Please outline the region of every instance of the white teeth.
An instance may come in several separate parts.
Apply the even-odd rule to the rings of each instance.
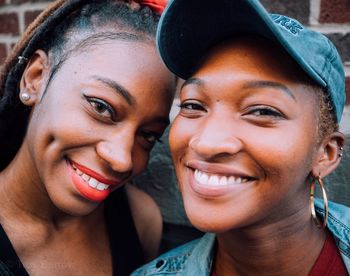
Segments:
[[[209,185],[211,185],[218,186],[219,184],[219,177],[215,175],[213,175],[209,177],[209,182],[208,180]]]
[[[88,176],[88,175],[83,173],[81,176],[86,182],[88,182],[90,178],[90,176]]]
[[[76,169],[76,173],[80,176],[84,175],[83,174],[79,169]]]
[[[99,183],[96,179],[92,178],[90,178],[90,180],[88,182],[89,186],[94,187],[92,188],[96,188],[97,187]]]
[[[220,185],[224,186],[227,185],[228,181],[227,183],[227,177],[226,176],[222,176],[221,178],[220,176],[220,182],[219,180],[220,184]]]
[[[222,186],[238,184],[244,183],[248,181],[248,179],[246,178],[230,176],[208,175],[207,173],[197,170],[195,170],[194,175],[195,180],[199,183],[203,185],[218,186]]]
[[[77,174],[86,182],[87,182],[90,187],[95,188],[100,191],[101,191],[105,190],[109,188],[109,186],[110,185],[104,184],[100,182],[94,178],[89,176],[90,175],[85,174],[82,172],[77,168],[73,165],[72,166]]]
[[[96,188],[101,191],[102,191],[108,188],[109,186],[110,185],[106,185],[102,183],[99,183]]]
[[[231,176],[228,178],[228,185],[232,185],[235,184],[236,180],[235,177]]]
[[[200,172],[198,182],[204,185],[208,185],[208,180],[209,178],[207,174]]]

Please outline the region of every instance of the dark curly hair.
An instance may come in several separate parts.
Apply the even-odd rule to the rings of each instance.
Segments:
[[[136,40],[154,40],[157,24],[160,18],[149,7],[140,5],[132,1],[112,0],[59,0],[52,3],[47,9],[43,11],[27,29],[3,65],[0,78],[0,172],[8,165],[14,157],[22,143],[26,131],[31,108],[24,105],[20,102],[19,95],[20,89],[19,84],[28,61],[37,49],[42,49],[49,55],[52,65],[48,83],[63,63],[74,52],[97,42],[113,39]],[[83,30],[86,35],[78,36]]]
[[[335,110],[331,102],[329,94],[325,90],[324,88],[314,85],[313,84],[312,88],[318,99],[318,123],[317,127],[318,137],[318,145],[326,137],[332,133],[339,130],[339,125],[336,117]]]

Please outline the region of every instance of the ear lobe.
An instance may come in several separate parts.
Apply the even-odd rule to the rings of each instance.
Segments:
[[[24,102],[25,105],[31,106],[41,99],[42,95],[45,90],[49,69],[49,62],[48,55],[42,50],[37,50],[30,59],[22,75],[20,83],[20,91],[25,91],[25,93],[29,95],[30,99]]]
[[[312,169],[312,173],[315,177],[319,176],[322,178],[334,171],[338,166],[341,160],[341,153],[345,143],[345,137],[342,133],[338,132],[334,132],[326,138],[320,146],[316,157],[315,164]]]

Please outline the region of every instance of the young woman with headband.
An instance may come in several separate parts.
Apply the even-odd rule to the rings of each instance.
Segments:
[[[158,48],[164,62],[172,72],[185,80],[180,92],[180,111],[170,129],[169,142],[186,213],[194,226],[207,233],[201,238],[167,253],[137,271],[132,275],[194,275],[198,276],[267,275],[348,275],[350,271],[350,208],[328,201],[323,178],[335,170],[342,159],[345,138],[338,128],[345,102],[345,78],[342,63],[336,48],[325,36],[307,28],[295,20],[283,15],[269,14],[258,0],[211,1],[193,0],[172,0],[162,15],[157,35]],[[316,185],[321,189],[321,200],[313,198]]]
[[[139,189],[123,185],[132,177],[145,169],[150,151],[168,124],[168,113],[172,102],[176,79],[160,61],[155,48],[154,34],[165,1],[71,0],[59,0],[51,4],[29,27],[10,55],[2,69],[0,86],[0,275],[127,275],[138,266],[156,256],[161,234],[161,215],[153,200]]]

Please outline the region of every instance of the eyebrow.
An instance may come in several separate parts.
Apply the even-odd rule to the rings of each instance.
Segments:
[[[280,83],[271,81],[251,81],[243,86],[243,88],[247,89],[252,88],[273,88],[278,90],[284,92],[296,101],[296,99],[291,90],[286,86]]]
[[[130,106],[134,106],[136,104],[136,100],[127,89],[113,80],[99,76],[95,75],[91,77],[92,78],[106,85],[111,88],[118,94],[123,97]]]
[[[244,85],[243,88],[245,89],[254,88],[252,89],[259,88],[273,88],[281,91],[285,93],[289,96],[294,100],[296,101],[296,99],[294,95],[290,89],[286,86],[280,83],[271,81],[266,81],[260,80],[262,81],[251,81]],[[200,79],[196,78],[189,78],[189,79],[185,81],[181,87],[181,91],[185,86],[190,85],[204,86],[204,81]]]
[[[197,78],[191,78],[187,79],[182,85],[181,88],[182,90],[185,86],[190,85],[194,85],[192,84],[199,86],[203,86],[204,84],[205,83],[201,80]]]

